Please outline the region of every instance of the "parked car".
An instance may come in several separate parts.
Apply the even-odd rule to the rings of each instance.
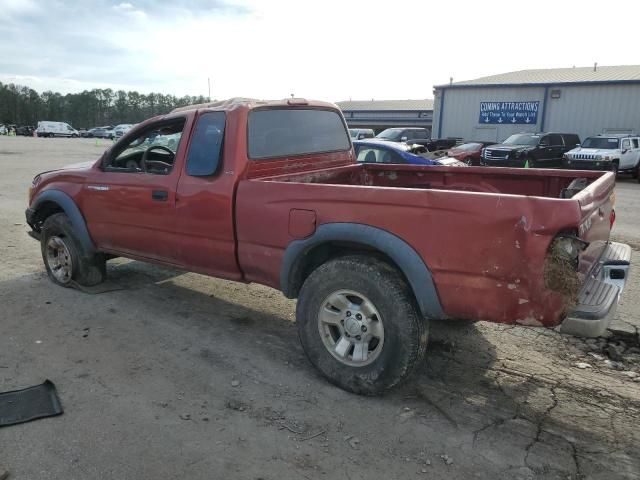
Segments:
[[[454,147],[447,151],[447,156],[463,162],[467,165],[472,166],[472,165],[476,166],[481,164],[481,157],[482,149],[490,145],[494,144],[494,142],[478,141],[468,142]]]
[[[487,169],[357,163],[341,111],[333,104],[295,99],[271,102],[235,100],[179,109],[144,122],[102,154],[100,160],[42,173],[32,180],[26,217],[33,237],[39,240],[46,271],[53,282],[61,286],[94,285],[105,280],[107,259],[121,256],[237,281],[259,283],[281,290],[288,298],[297,298],[296,325],[306,357],[333,383],[352,392],[375,395],[390,390],[422,363],[428,339],[428,319],[466,319],[554,327],[573,334],[596,336],[603,334],[613,315],[626,278],[631,249],[608,241],[613,218],[613,172],[528,171],[496,173]],[[147,141],[153,136],[179,138],[177,150]]]
[[[25,136],[33,136],[35,129],[33,126],[18,126],[15,131],[16,135]]]
[[[350,128],[349,131],[350,136],[353,141],[358,140],[375,137],[375,133],[372,129]]]
[[[0,135],[6,135],[8,134],[8,130],[6,126],[4,124],[0,124]]]
[[[97,127],[90,129],[87,133],[88,138],[105,138],[109,139],[113,138],[113,131],[110,129],[113,127]]]
[[[135,124],[120,124],[113,128],[113,138],[118,139],[121,137],[131,129],[134,125]]]
[[[82,138],[87,138],[88,136],[88,130],[84,128],[79,128],[78,131],[79,136]]]
[[[415,128],[387,128],[375,136],[379,139],[396,142],[417,143],[421,141],[429,141],[431,136],[431,132],[424,128],[413,127]]]
[[[513,167],[551,168],[560,167],[565,153],[579,145],[580,141],[578,134],[550,133],[520,133],[509,136],[504,142],[486,147],[482,154],[482,164],[490,166]]]
[[[640,136],[634,135],[620,135],[604,134],[586,138],[582,144],[576,148],[571,150],[564,155],[562,166],[566,168],[588,170],[612,170],[616,172],[628,172],[640,181]]]
[[[68,124],[63,122],[47,121],[39,121],[37,127],[37,137],[78,137],[79,135],[78,131]]]
[[[466,166],[465,164],[454,159],[434,159],[429,157],[429,153],[425,146],[417,145],[410,145],[373,139],[367,140],[354,141],[353,143],[357,162],[387,164],[400,164],[423,165],[441,166],[445,165],[450,166]]]
[[[430,139],[431,133],[428,129],[416,127],[410,128],[389,128],[379,133],[375,138],[386,141],[401,142],[409,144],[416,144],[425,146],[429,151],[444,150],[448,149],[456,145],[461,140],[456,138],[438,139]]]

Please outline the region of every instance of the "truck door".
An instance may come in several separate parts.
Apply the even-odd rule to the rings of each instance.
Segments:
[[[177,249],[180,243],[176,230],[175,193],[186,147],[182,131],[188,131],[190,121],[183,116],[167,120],[163,120],[147,126],[128,143],[116,146],[107,153],[101,168],[88,178],[79,197],[80,207],[85,217],[90,234],[99,249],[163,261],[174,264],[178,263]]]
[[[232,148],[224,150],[224,138],[227,127],[226,113],[221,111],[205,111],[198,116],[188,148],[185,167],[178,183],[176,209],[177,228],[180,233],[180,240],[177,251],[181,264],[187,266],[189,270],[234,280],[242,279],[236,259],[236,244],[234,224],[234,202],[235,180],[239,172],[234,172],[232,158],[235,153]]]
[[[632,168],[636,165],[640,151],[638,148],[638,144],[637,139],[625,138],[621,140],[621,153],[619,167],[620,170]],[[632,140],[635,140],[635,149]]]

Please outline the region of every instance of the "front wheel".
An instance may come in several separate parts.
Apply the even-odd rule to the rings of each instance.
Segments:
[[[332,383],[350,392],[367,395],[380,394],[394,387],[406,378],[424,358],[428,337],[428,325],[419,310],[412,292],[398,271],[383,261],[365,255],[354,255],[333,259],[319,267],[306,279],[299,296],[296,314],[299,336],[305,352],[312,364]]]
[[[102,254],[90,254],[84,251],[75,233],[68,217],[63,213],[58,213],[46,218],[41,233],[41,251],[47,273],[50,279],[56,284],[67,287],[73,286],[74,282],[83,286],[92,286],[100,283],[106,278],[106,261]]]
[[[473,166],[473,161],[472,157],[467,157],[464,161],[464,163],[468,166]]]

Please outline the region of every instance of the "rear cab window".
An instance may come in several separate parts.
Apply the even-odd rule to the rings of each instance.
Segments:
[[[268,109],[255,109],[249,113],[248,126],[248,155],[251,160],[256,160],[351,150],[351,143],[347,129],[339,113],[335,111],[316,108],[270,108]]]

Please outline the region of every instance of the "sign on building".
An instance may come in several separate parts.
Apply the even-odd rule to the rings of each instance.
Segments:
[[[540,102],[536,101],[517,101],[515,102],[480,102],[480,110],[479,123],[484,124],[530,124],[535,125],[537,122],[537,116]]]

